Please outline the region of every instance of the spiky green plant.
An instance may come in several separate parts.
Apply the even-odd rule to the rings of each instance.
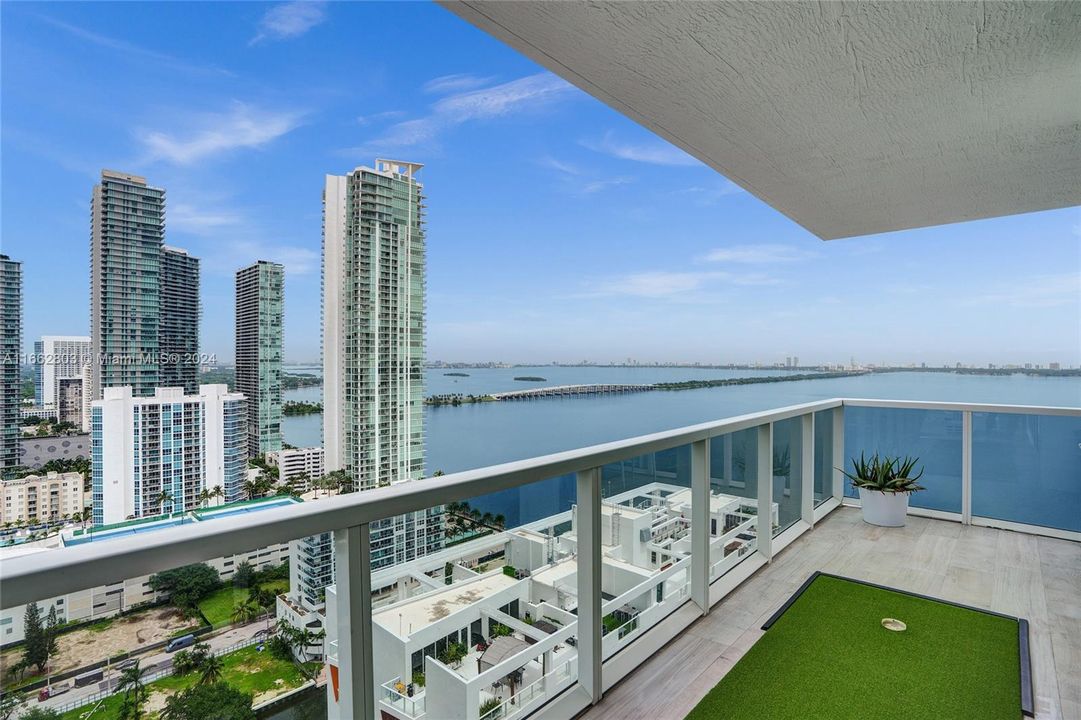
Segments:
[[[889,493],[912,493],[926,489],[917,482],[923,474],[925,468],[920,468],[919,472],[912,475],[918,458],[906,456],[903,458],[899,457],[879,456],[877,452],[868,460],[862,451],[859,459],[852,458],[854,472],[851,473],[840,468],[841,472],[851,481],[854,487]]]

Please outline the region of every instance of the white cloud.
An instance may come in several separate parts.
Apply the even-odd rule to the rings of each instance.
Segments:
[[[634,181],[634,177],[623,176],[611,178],[595,180],[585,183],[581,188],[581,192],[585,194],[593,194],[612,187],[629,184]]]
[[[582,141],[582,145],[591,150],[625,160],[667,166],[695,166],[702,165],[699,161],[682,150],[661,140],[644,143],[630,143],[618,141],[611,132],[607,132],[600,141]]]
[[[356,120],[359,125],[369,125],[384,120],[394,119],[405,115],[405,112],[400,110],[393,110],[375,113],[367,115],[358,116]]]
[[[711,285],[720,283],[743,286],[779,285],[778,279],[759,273],[734,273],[717,271],[699,272],[685,272],[651,271],[652,272],[634,273],[602,281],[597,286],[597,291],[591,294],[595,296],[623,295],[645,298],[670,298],[704,290]]]
[[[149,156],[147,161],[162,160],[182,165],[240,148],[258,148],[291,131],[299,125],[302,114],[297,112],[263,110],[241,103],[234,103],[230,109],[223,113],[207,114],[193,119],[188,125],[196,125],[202,128],[183,137],[163,131],[143,131],[137,136]]]
[[[582,170],[578,167],[569,163],[559,160],[550,156],[546,156],[537,161],[539,165],[559,172],[567,175],[576,176],[583,175]]]
[[[321,262],[320,252],[306,247],[277,244],[248,240],[226,240],[216,244],[203,262],[203,267],[227,275],[232,275],[236,270],[250,265],[257,260],[268,260],[282,264],[289,275],[307,275],[319,271]]]
[[[257,33],[248,44],[253,45],[266,41],[290,39],[302,35],[312,28],[322,23],[326,17],[325,3],[314,0],[297,0],[276,5],[270,9],[262,16]]]
[[[573,194],[586,195],[594,194],[610,188],[634,182],[635,178],[630,176],[620,176],[604,178],[588,172],[577,166],[557,159],[550,156],[546,156],[537,161],[539,165],[556,171],[560,174],[562,187]]]
[[[150,60],[175,69],[188,72],[217,74],[230,76],[234,74],[218,67],[195,64],[179,58],[142,47],[123,40],[98,33],[43,15],[37,15],[39,19],[76,37],[96,45],[119,52],[124,57],[138,61]]]
[[[456,93],[442,98],[433,104],[428,115],[400,122],[392,126],[382,135],[358,147],[345,150],[348,154],[380,154],[392,149],[413,147],[436,140],[442,132],[471,121],[492,119],[530,110],[537,110],[564,99],[575,90],[572,86],[551,73],[544,72],[486,88]]]
[[[206,210],[187,203],[170,203],[167,212],[167,223],[169,231],[177,231],[200,235],[210,234],[227,227],[234,227],[242,224],[244,219],[240,214],[232,211],[218,209],[214,210]]]
[[[712,186],[692,186],[676,192],[678,193],[691,196],[700,205],[713,205],[720,201],[723,197],[740,194],[745,192],[742,188],[733,182],[721,177],[721,181]]]
[[[708,262],[736,263],[747,264],[764,264],[787,263],[810,259],[816,257],[817,253],[788,245],[768,244],[758,244],[756,245],[741,245],[715,249],[709,252],[703,259]]]
[[[449,74],[432,79],[422,86],[423,92],[436,94],[455,93],[473,90],[485,86],[493,80],[489,77],[482,77],[470,74]]]
[[[1081,272],[1066,272],[1068,273],[1040,275],[1022,278],[1007,285],[1002,285],[994,291],[962,300],[965,304],[976,305],[986,304],[1019,308],[1046,308],[1072,305],[1081,312]]]

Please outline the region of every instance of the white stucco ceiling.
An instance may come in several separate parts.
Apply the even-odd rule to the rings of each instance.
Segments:
[[[825,240],[1081,204],[1081,2],[508,2],[501,0],[442,0],[441,4],[704,162]]]

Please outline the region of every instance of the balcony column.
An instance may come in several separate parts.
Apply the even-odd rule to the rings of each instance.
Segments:
[[[813,528],[814,524],[814,509],[815,505],[814,490],[815,455],[815,444],[814,413],[810,412],[801,416],[801,512],[801,519]]]
[[[578,608],[577,622],[578,630],[578,682],[588,695],[592,704],[598,703],[602,696],[602,656],[601,573],[602,569],[601,548],[601,505],[600,468],[595,468],[577,473],[577,576]]]
[[[961,483],[962,488],[961,521],[964,525],[970,525],[972,518],[972,412],[967,410],[962,412],[962,460]]]
[[[691,513],[691,596],[703,615],[708,614],[710,606],[709,595],[711,534],[710,521],[711,517],[710,504],[710,440],[695,441],[691,447],[692,508]]]
[[[833,466],[832,475],[832,495],[839,502],[843,501],[844,493],[844,476],[842,470],[846,462],[845,452],[844,421],[844,406],[840,405],[832,409],[832,462]]]
[[[757,493],[758,497],[757,536],[757,551],[769,562],[772,558],[772,506],[773,502],[772,493],[772,463],[773,427],[771,422],[757,427]]]
[[[335,579],[337,602],[339,697],[340,717],[361,720],[374,720],[376,702],[373,681],[373,669],[371,587],[371,562],[369,525],[365,524],[334,531]]]

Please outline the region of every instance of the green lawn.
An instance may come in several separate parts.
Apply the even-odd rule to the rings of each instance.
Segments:
[[[247,600],[249,594],[247,589],[235,588],[231,585],[227,585],[209,595],[198,603],[199,609],[209,624],[218,627],[231,623],[234,608]],[[257,585],[262,588],[270,589],[277,594],[288,591],[289,583],[288,579],[282,579],[262,582]]]
[[[259,652],[256,646],[250,646],[221,657],[224,663],[222,680],[240,691],[256,695],[271,690],[284,691],[301,686],[308,679],[296,664],[278,659],[268,651]],[[165,690],[179,692],[195,684],[199,679],[199,672],[195,672],[182,676],[170,676],[154,681],[147,686],[149,692]],[[105,720],[117,717],[122,700],[121,694],[109,697],[94,714],[84,720]],[[62,715],[62,720],[80,720],[82,714],[92,709],[92,705],[74,709]],[[309,672],[317,671],[318,663],[309,663]],[[277,683],[278,678],[284,682]]]
[[[1019,720],[1021,716],[1018,625],[1012,620],[826,576],[820,576],[688,715],[688,720],[741,720],[823,718],[834,720],[912,720],[928,718],[987,720]],[[884,617],[900,618],[909,628],[903,632],[890,632],[880,625]]]

